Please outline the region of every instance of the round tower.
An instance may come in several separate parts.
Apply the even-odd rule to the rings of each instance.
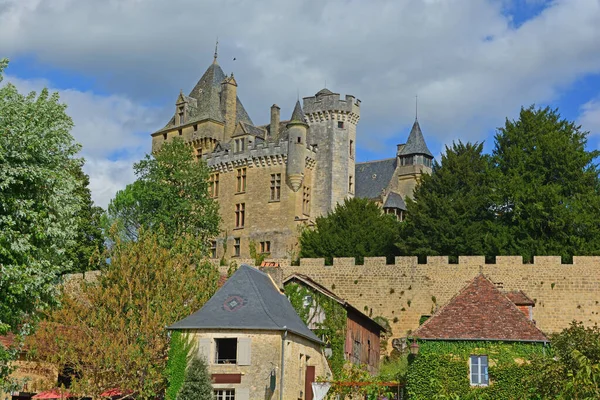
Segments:
[[[311,208],[317,216],[326,214],[346,198],[354,196],[355,186],[355,167],[356,129],[360,116],[360,101],[351,95],[346,95],[345,99],[341,99],[339,93],[334,93],[328,89],[322,89],[314,96],[304,98],[304,111],[310,128],[308,140],[309,145],[316,145],[318,150],[316,154],[317,166],[313,186],[319,188],[313,195]]]
[[[291,118],[286,127],[288,131],[288,153],[286,174],[288,183],[293,191],[296,192],[301,188],[304,176],[307,141],[306,143],[308,125],[305,121],[305,117],[299,101],[297,101]]]

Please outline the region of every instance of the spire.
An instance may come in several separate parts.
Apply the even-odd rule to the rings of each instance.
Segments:
[[[299,100],[297,100],[296,104],[289,122],[289,124],[295,123],[299,123],[306,124],[305,119],[305,115],[303,111]]]
[[[418,120],[415,120],[405,146],[402,149],[399,155],[422,154],[426,155],[433,158],[433,156],[426,144],[419,124]]]
[[[218,51],[218,38],[217,36],[215,47],[214,57],[213,64],[215,64],[217,63]]]
[[[418,95],[415,95],[415,121],[418,121]]]

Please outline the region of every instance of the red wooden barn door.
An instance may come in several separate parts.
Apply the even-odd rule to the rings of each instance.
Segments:
[[[315,380],[315,366],[307,366],[306,368],[305,381],[305,400],[313,400],[313,395],[312,384]]]

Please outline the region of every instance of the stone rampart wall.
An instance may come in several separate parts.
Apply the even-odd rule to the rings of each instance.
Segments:
[[[368,315],[387,317],[392,325],[393,337],[400,337],[417,328],[421,315],[430,315],[436,308],[445,304],[471,280],[481,272],[506,291],[522,290],[537,303],[532,312],[538,326],[546,333],[556,332],[566,327],[573,319],[589,324],[600,322],[600,257],[574,257],[573,264],[561,264],[561,257],[535,257],[533,264],[523,264],[522,258],[513,256],[497,257],[495,264],[486,264],[483,256],[459,257],[459,264],[450,264],[447,257],[429,257],[426,264],[418,264],[416,257],[397,257],[394,265],[386,265],[385,258],[366,258],[363,265],[355,265],[354,258],[336,258],[333,266],[324,266],[324,259],[302,259],[299,266],[291,266],[288,259],[266,260],[279,263],[283,271],[283,278],[295,273],[304,274],[331,290]],[[252,260],[237,259],[238,264],[245,263],[253,265]],[[224,273],[228,267],[221,267]]]

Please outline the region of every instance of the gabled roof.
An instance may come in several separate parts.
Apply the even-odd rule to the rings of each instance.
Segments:
[[[200,310],[167,328],[172,330],[191,329],[209,330],[214,329],[242,329],[288,331],[320,344],[322,343],[300,318],[285,295],[282,294],[273,282],[270,276],[250,266],[243,264],[211,298]]]
[[[480,274],[412,334],[415,338],[433,340],[480,340],[548,342],[547,338],[523,312],[488,279]]]
[[[506,292],[505,294],[515,305],[520,306],[535,306],[535,302],[525,294],[522,290],[517,290],[519,291],[514,291]]]
[[[382,196],[382,191],[387,188],[394,174],[397,164],[395,158],[381,160],[368,162],[358,163],[355,166],[355,175],[356,179],[355,190],[355,196],[361,198],[374,199],[378,199]]]
[[[429,156],[433,159],[433,156],[426,144],[419,124],[418,120],[415,120],[408,138],[406,143],[401,151],[399,155],[423,154]]]
[[[395,192],[390,192],[387,197],[383,206],[385,208],[395,208],[403,210],[406,210],[406,205],[404,200],[401,195]]]
[[[332,292],[309,277],[302,274],[294,273],[283,280],[284,285],[290,282],[294,281],[299,282],[328,297],[332,299],[341,305],[345,308],[351,310],[379,328],[382,331],[386,331],[386,328],[381,325],[377,322],[353,306],[345,300],[336,295]]]

